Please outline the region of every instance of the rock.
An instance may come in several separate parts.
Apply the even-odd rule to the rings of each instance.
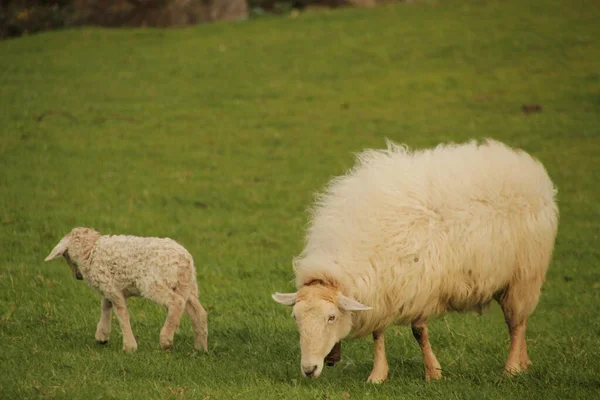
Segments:
[[[78,22],[82,24],[91,24],[114,27],[126,26],[133,27],[141,26],[156,27],[178,27],[192,25],[204,22],[247,19],[248,15],[248,7],[247,0],[105,0],[101,1],[93,0],[75,0],[74,4],[78,17]]]

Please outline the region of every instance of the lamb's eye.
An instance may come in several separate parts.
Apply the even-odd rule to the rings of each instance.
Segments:
[[[291,315],[294,320],[296,319],[296,317],[294,313],[291,314]]]
[[[336,320],[336,316],[334,315],[330,315],[328,319],[328,322],[334,322]]]

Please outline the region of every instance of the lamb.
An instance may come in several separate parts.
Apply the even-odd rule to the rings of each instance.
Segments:
[[[504,369],[509,376],[525,371],[531,363],[528,357],[525,336],[527,321],[537,305],[541,288],[552,256],[559,220],[555,188],[542,164],[523,151],[513,149],[493,139],[481,143],[441,144],[434,148],[416,151],[389,142],[385,150],[367,150],[358,155],[356,164],[346,175],[333,179],[314,205],[303,251],[293,260],[297,293],[275,293],[272,298],[280,304],[292,306],[300,336],[301,370],[305,376],[315,378],[321,374],[324,360],[330,365],[339,359],[339,342],[346,337],[362,337],[371,333],[374,341],[374,366],[367,381],[377,383],[387,380],[389,371],[384,344],[384,330],[392,324],[409,324],[422,352],[426,380],[441,379],[441,369],[429,342],[428,320],[449,311],[480,311],[494,299],[499,303],[503,311],[510,335],[510,350]]]
[[[61,240],[44,260],[48,261],[64,256],[76,279],[83,279],[93,288],[102,294],[101,315],[97,328],[95,337],[98,343],[103,344],[108,342],[111,329],[111,311],[113,307],[123,333],[123,350],[129,352],[137,350],[137,344],[130,325],[127,298],[131,296],[141,296],[167,307],[168,313],[160,334],[160,345],[165,350],[173,348],[174,333],[178,329],[184,309],[191,318],[195,338],[194,343],[195,348],[207,351],[207,314],[198,299],[198,289],[193,259],[187,250],[172,239],[164,238],[148,238],[121,235],[117,236],[101,235],[93,229],[79,227],[74,229]]]

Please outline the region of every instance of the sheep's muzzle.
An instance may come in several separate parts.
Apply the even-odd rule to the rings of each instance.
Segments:
[[[326,365],[331,366],[330,367],[335,365],[335,363],[340,361],[341,359],[341,342],[337,342],[329,353],[325,358],[324,360],[326,364]]]

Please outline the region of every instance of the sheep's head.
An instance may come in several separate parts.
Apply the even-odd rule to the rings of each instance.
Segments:
[[[325,358],[330,365],[339,359],[339,342],[350,333],[352,326],[352,312],[372,309],[349,297],[345,296],[335,288],[325,285],[318,284],[303,286],[297,293],[277,293],[272,296],[275,301],[281,304],[293,306],[292,315],[296,321],[300,335],[301,361],[301,370],[306,377],[317,378],[322,371]]]
[[[83,262],[87,261],[89,257],[94,244],[101,234],[92,229],[78,227],[80,228],[74,228],[70,233],[66,234],[45,259],[45,261],[50,261],[59,257],[64,256],[73,273],[74,277],[79,280],[84,279],[78,266]]]

